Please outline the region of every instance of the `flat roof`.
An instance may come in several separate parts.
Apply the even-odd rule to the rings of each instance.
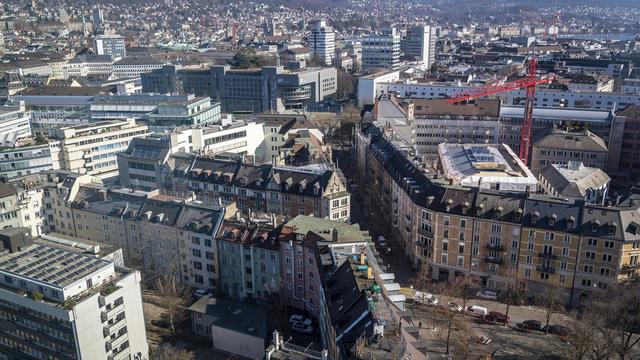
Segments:
[[[42,282],[63,288],[83,278],[92,273],[110,265],[111,262],[92,256],[64,250],[40,244],[35,244],[22,251],[18,252],[10,253],[0,256],[0,271]]]
[[[326,219],[305,215],[298,215],[286,223],[285,226],[295,227],[295,233],[306,234],[311,231],[327,241],[332,242],[332,230],[336,229],[338,233],[338,243],[362,242],[369,241],[362,232],[357,224],[350,225],[344,222]]]
[[[188,308],[190,311],[204,314],[213,318],[212,325],[249,335],[266,339],[266,318],[264,310],[254,306],[242,304],[235,302],[222,300],[209,295],[201,298]]]

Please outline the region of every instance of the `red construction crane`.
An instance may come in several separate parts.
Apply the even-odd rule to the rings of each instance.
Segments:
[[[518,80],[487,85],[466,91],[447,101],[452,104],[470,101],[495,94],[526,88],[526,101],[523,122],[521,128],[521,136],[519,158],[528,166],[529,151],[532,145],[532,119],[535,96],[536,86],[542,84],[547,84],[553,81],[553,78],[546,78],[538,79],[536,75],[537,65],[537,61],[534,56],[529,60],[528,69],[528,76]]]

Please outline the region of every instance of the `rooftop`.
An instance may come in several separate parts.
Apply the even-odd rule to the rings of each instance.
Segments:
[[[223,328],[242,333],[247,335],[251,335],[265,339],[267,335],[265,312],[260,308],[252,306],[224,300],[209,296],[205,296],[189,307],[189,311],[204,314],[209,317],[215,318],[212,323],[214,326]]]
[[[298,215],[286,223],[285,226],[293,227],[295,232],[306,235],[309,231],[315,233],[326,241],[333,242],[333,237],[332,232],[335,228],[337,232],[337,242],[365,242],[371,240],[367,232],[361,231],[358,224],[351,225],[341,221],[337,221],[305,215]]]

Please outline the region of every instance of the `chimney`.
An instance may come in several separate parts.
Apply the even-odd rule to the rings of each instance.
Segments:
[[[273,333],[273,345],[275,346],[275,350],[277,351],[280,350],[281,344],[281,340],[279,332],[276,329]]]
[[[334,227],[331,232],[332,236],[332,242],[337,242],[338,240],[338,230]]]

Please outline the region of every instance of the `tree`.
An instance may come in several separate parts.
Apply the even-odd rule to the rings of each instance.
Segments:
[[[473,343],[474,339],[473,326],[467,321],[456,320],[454,328],[454,341],[453,354],[455,355],[455,359],[468,360],[470,357],[471,352],[474,347]]]
[[[607,331],[606,327],[602,320],[603,317],[596,313],[592,313],[591,310],[596,308],[592,305],[585,307],[586,312],[580,313],[575,311],[570,314],[572,320],[569,325],[570,331],[568,338],[569,347],[562,347],[567,352],[566,357],[571,359],[580,360],[597,360],[610,358],[611,352],[611,344],[607,339],[606,333]]]
[[[336,95],[337,99],[342,100],[351,98],[354,94],[355,85],[354,84],[354,76],[341,69],[337,69],[337,86]]]
[[[167,319],[170,325],[170,329],[173,334],[176,334],[175,324],[179,323],[184,317],[186,313],[186,305],[191,299],[193,292],[191,287],[180,282],[178,276],[174,274],[168,273],[169,274],[160,275],[155,278],[153,282],[153,287],[158,297],[159,305],[164,308]]]
[[[458,299],[461,303],[463,311],[463,316],[468,302],[474,295],[475,290],[478,288],[476,281],[470,276],[458,276],[451,281],[445,282],[441,287],[439,293],[444,295]]]
[[[523,290],[517,283],[508,285],[504,292],[500,292],[499,302],[506,304],[505,319],[503,326],[507,325],[506,319],[508,318],[509,312],[511,306],[521,306],[524,301],[524,295]]]
[[[600,299],[593,301],[594,307],[592,308],[598,315],[604,317],[602,321],[606,330],[605,334],[609,339],[613,353],[617,354],[619,359],[623,360],[631,358],[630,353],[637,351],[640,340],[640,283],[636,282],[632,282],[627,284],[611,285],[609,291],[605,292]]]
[[[320,58],[320,56],[316,53],[312,55],[313,56],[309,59],[308,64],[309,66],[314,67],[320,67],[325,66],[325,64],[324,60]]]
[[[548,334],[548,327],[553,314],[562,312],[564,308],[564,304],[566,303],[566,294],[562,288],[556,284],[553,284],[545,290],[539,298],[540,305],[542,306],[545,312],[545,323],[546,321],[545,333]]]
[[[257,55],[255,49],[251,48],[243,48],[238,51],[231,60],[227,61],[231,66],[238,69],[244,69],[262,67],[264,64],[264,59],[260,56]]]
[[[195,358],[193,354],[185,350],[180,350],[169,344],[164,343],[159,346],[151,349],[150,358],[156,360],[194,360]]]

